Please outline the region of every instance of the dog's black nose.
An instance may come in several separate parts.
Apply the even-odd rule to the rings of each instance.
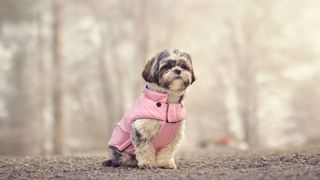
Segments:
[[[179,75],[180,73],[181,75],[181,70],[179,69],[175,69],[174,72]]]

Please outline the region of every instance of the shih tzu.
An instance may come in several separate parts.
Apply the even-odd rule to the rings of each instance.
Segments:
[[[195,78],[190,54],[176,50],[165,50],[159,53],[146,63],[142,75],[147,84],[142,94],[117,124],[108,143],[108,147],[111,158],[103,162],[103,166],[138,166],[141,168],[154,168],[158,167],[162,168],[177,169],[174,159],[174,154],[177,146],[183,136],[184,130],[184,123],[185,111],[183,101],[186,89],[195,81]]]

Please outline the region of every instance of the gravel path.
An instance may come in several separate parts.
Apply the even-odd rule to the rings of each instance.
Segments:
[[[178,170],[152,169],[148,169],[128,168],[124,167],[118,168],[107,168],[100,165],[104,156],[60,156],[47,158],[35,157],[0,157],[0,179],[55,179],[147,179],[238,179],[320,179],[320,152],[303,152],[297,153],[293,152],[281,153],[244,153],[238,154],[234,153],[230,155],[217,155],[211,156],[210,153],[202,154],[194,154],[187,158],[177,157]]]

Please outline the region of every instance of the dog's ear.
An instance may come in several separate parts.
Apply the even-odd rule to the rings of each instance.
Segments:
[[[152,68],[153,68],[153,65],[155,61],[155,57],[154,57],[150,60],[149,60],[145,66],[145,67],[142,73],[142,76],[146,82],[155,82],[155,80]]]
[[[183,56],[187,58],[190,62],[192,65],[192,58],[190,54],[183,52],[182,54],[181,52],[181,56]],[[191,80],[190,84],[191,84],[196,80],[193,68],[193,64],[192,66],[191,73]]]
[[[196,80],[193,69],[192,67],[191,74],[191,83],[189,84],[191,84]]]

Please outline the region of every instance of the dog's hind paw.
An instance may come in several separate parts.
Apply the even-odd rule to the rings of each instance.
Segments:
[[[120,165],[121,164],[117,161],[113,160],[106,160],[102,162],[102,165],[106,167],[119,167]]]

